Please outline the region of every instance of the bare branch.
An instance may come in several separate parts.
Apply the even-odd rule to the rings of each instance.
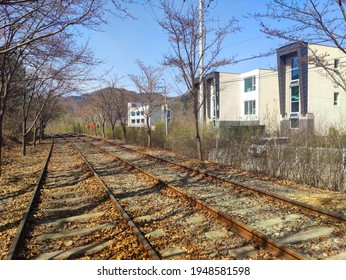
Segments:
[[[16,0],[18,1],[12,0],[14,1],[10,0],[0,0],[0,5],[15,5],[22,4],[28,2],[35,2],[39,0]]]
[[[203,7],[204,21],[204,26],[202,34],[200,34],[200,22],[199,9],[196,4],[197,0],[190,5],[186,5],[182,8],[177,7],[173,1],[161,0],[160,6],[164,14],[163,19],[157,19],[158,23],[167,34],[172,47],[173,53],[166,55],[162,65],[175,68],[179,70],[179,80],[183,80],[193,101],[193,112],[194,112],[197,147],[200,159],[202,159],[202,149],[201,140],[199,132],[199,112],[205,101],[205,97],[198,96],[199,91],[197,85],[199,82],[199,76],[203,77],[208,73],[214,71],[219,67],[232,63],[234,60],[234,56],[229,58],[219,58],[221,53],[223,40],[230,33],[236,32],[240,30],[238,22],[235,18],[231,18],[224,26],[220,26],[218,22],[214,20],[210,17],[206,6]],[[199,41],[203,39],[203,50],[201,55],[199,51]],[[201,64],[203,64],[203,73],[199,73]]]
[[[345,1],[341,0],[326,0],[324,1],[314,0],[292,1],[284,0],[272,0],[267,6],[267,13],[257,13],[250,15],[260,22],[261,31],[270,37],[277,37],[292,42],[307,42],[310,44],[325,44],[339,49],[344,54],[346,54],[346,22]],[[335,72],[331,64],[324,59],[320,54],[316,54],[310,49],[313,54],[311,58],[317,64],[324,69],[323,75],[327,76],[336,84],[346,90],[346,81],[345,72]]]
[[[162,100],[161,95],[161,85],[162,69],[160,68],[149,65],[145,65],[143,61],[137,60],[136,62],[141,72],[141,75],[136,75],[130,74],[129,76],[132,81],[139,91],[139,92],[143,94],[143,100],[141,101],[143,109],[144,117],[146,118],[146,122],[148,141],[148,146],[151,147],[151,126],[150,119],[153,113],[158,106],[161,105]]]

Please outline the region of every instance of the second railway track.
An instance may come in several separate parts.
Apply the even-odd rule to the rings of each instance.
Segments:
[[[196,197],[200,200],[221,212],[238,220],[247,225],[271,239],[288,248],[298,252],[305,258],[310,259],[346,259],[345,216],[339,215],[318,209],[310,208],[305,205],[293,204],[278,197],[274,197],[220,180],[209,176],[205,176],[201,173],[185,169],[162,162],[133,151],[105,142],[89,139],[88,141],[144,170],[149,173],[174,186],[185,194]]]
[[[72,140],[101,177],[108,187],[116,196],[120,203],[129,214],[140,230],[148,240],[153,248],[162,259],[277,259],[252,240],[241,237],[228,226],[215,219],[213,215],[165,186],[165,184],[137,170],[131,166],[102,152],[96,147],[86,142],[81,142],[77,137]]]

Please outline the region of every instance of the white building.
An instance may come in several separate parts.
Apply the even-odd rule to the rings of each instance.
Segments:
[[[251,126],[269,130],[277,128],[279,124],[279,101],[277,72],[271,70],[258,69],[241,74],[213,72],[205,76],[205,106],[202,107],[205,123],[212,123],[221,127]]]
[[[131,127],[142,127],[146,126],[147,122],[146,123],[145,111],[147,110],[147,106],[143,106],[142,104],[138,103],[128,103],[128,126]]]
[[[332,125],[338,125],[346,121],[346,92],[335,81],[340,78],[338,74],[342,73],[346,59],[344,54],[339,48],[301,42],[297,42],[277,49],[278,66],[279,94],[281,123],[280,121],[281,130],[283,135],[291,136],[296,133],[316,131],[322,134],[326,134]],[[322,63],[329,68],[329,73],[322,67]]]
[[[132,102],[133,103],[128,103],[128,126],[131,127],[144,127],[147,125],[147,121],[148,119],[150,126],[154,126],[156,122],[161,121],[165,121],[170,122],[170,112],[169,107],[165,109],[164,105],[157,105],[151,112],[147,111],[149,110],[148,106],[140,103],[136,103]]]
[[[213,72],[204,77],[204,94],[205,102],[201,109],[201,122],[207,124],[212,124],[222,127],[233,127],[246,126],[260,129],[270,133],[279,131],[282,136],[291,136],[297,133],[314,131],[321,134],[326,134],[331,126],[342,127],[346,122],[346,77],[343,81],[343,88],[336,82],[346,76],[346,57],[340,49],[322,45],[297,42],[277,49],[278,71],[259,69],[240,74]],[[328,69],[321,66],[322,62]]]

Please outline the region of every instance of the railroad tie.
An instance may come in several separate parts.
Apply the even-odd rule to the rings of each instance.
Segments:
[[[93,244],[77,247],[70,249],[66,250],[62,250],[41,254],[35,257],[35,260],[49,260],[66,259],[72,256],[77,255],[88,255],[92,254],[97,253],[110,246],[116,242],[113,240],[107,240],[109,241],[105,241]]]
[[[80,229],[70,230],[72,231],[66,231],[62,232],[54,233],[43,234],[36,237],[36,240],[43,241],[49,239],[57,239],[75,236],[87,235],[99,230],[111,227],[114,227],[114,224],[110,223],[107,223],[99,225],[93,227]]]
[[[46,220],[42,222],[41,223],[41,224],[46,225],[53,225],[60,224],[64,223],[77,221],[91,218],[101,216],[105,213],[105,211],[102,211],[98,212],[94,212],[80,215],[63,218],[55,220]]]
[[[334,229],[331,227],[317,227],[304,232],[300,232],[291,236],[288,236],[279,240],[280,244],[286,245],[287,244],[292,244],[308,240],[325,235],[332,233]]]

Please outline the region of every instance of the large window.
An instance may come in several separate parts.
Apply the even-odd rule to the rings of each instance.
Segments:
[[[214,79],[208,79],[207,82],[207,95],[209,99],[208,106],[208,114],[210,119],[215,120],[216,120],[217,110],[216,94],[214,86]]]
[[[338,59],[334,59],[334,70],[338,72],[340,69],[340,60]]]
[[[299,85],[293,85],[295,86],[291,86],[291,113],[299,113]]]
[[[255,115],[256,113],[256,102],[255,100],[251,100],[249,101],[245,101],[244,104],[244,115]]]
[[[299,78],[299,64],[298,57],[293,57],[291,61],[291,80],[298,80]]]
[[[339,106],[339,92],[334,92],[334,106]]]
[[[216,76],[214,76],[206,80],[206,95],[207,101],[206,99],[207,105],[207,115],[209,118],[209,120],[214,121],[214,125],[219,119],[220,113],[219,102],[220,102],[219,98],[219,94],[217,84]]]
[[[256,89],[256,77],[254,76],[252,77],[251,77],[244,79],[244,91],[246,92],[255,91]]]

